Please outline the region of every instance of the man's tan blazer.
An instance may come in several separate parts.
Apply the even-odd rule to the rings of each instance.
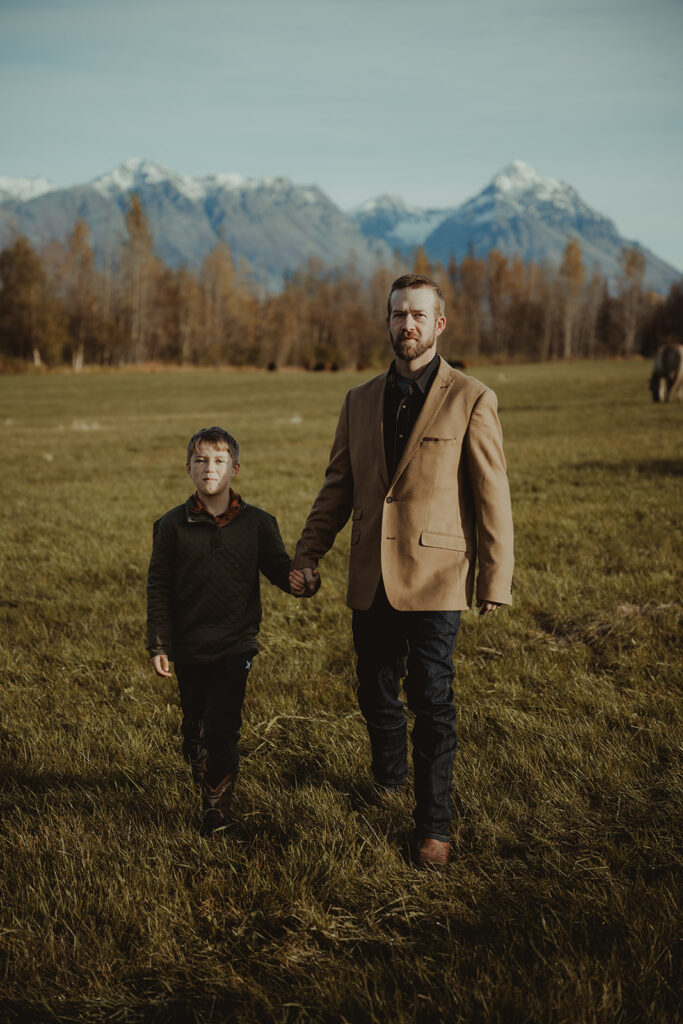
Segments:
[[[371,605],[382,576],[390,605],[399,610],[461,610],[471,607],[476,563],[478,555],[477,600],[510,604],[513,567],[513,531],[510,498],[496,395],[482,383],[455,370],[443,358],[392,480],[388,478],[383,437],[384,392],[388,371],[346,393],[323,485],[316,498],[295,551],[294,567],[315,567],[351,515],[352,526],[347,601],[351,608],[365,610]]]

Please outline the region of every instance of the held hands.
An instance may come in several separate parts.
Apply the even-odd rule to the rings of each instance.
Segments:
[[[293,596],[298,598],[302,597],[309,598],[319,589],[320,583],[319,575],[317,569],[306,568],[302,569],[292,569],[289,575],[290,590]]]
[[[152,663],[153,668],[156,674],[162,677],[171,677],[172,675],[170,668],[168,656],[163,654],[153,656]]]
[[[495,602],[489,601],[479,601],[478,604],[479,612],[482,616],[494,611],[501,606],[500,604]]]

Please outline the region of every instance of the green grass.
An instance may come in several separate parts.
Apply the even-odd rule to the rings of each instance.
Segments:
[[[0,563],[2,801],[0,1019],[66,1021],[487,1022],[672,1022],[678,1018],[677,903],[680,872],[681,498],[683,405],[656,405],[650,401],[644,362],[598,362],[474,369],[499,395],[516,521],[515,607],[492,618],[465,615],[455,657],[460,746],[456,761],[453,865],[441,876],[418,873],[405,862],[411,797],[388,811],[355,811],[350,794],[368,775],[367,739],[355,701],[349,610],[344,606],[347,530],[322,564],[323,590],[313,602],[295,602],[264,584],[262,647],[249,680],[234,831],[226,841],[208,843],[198,837],[198,804],[180,753],[176,685],[153,676],[144,649],[144,586],[153,520],[188,494],[183,445],[196,428],[218,422],[242,443],[241,494],[275,513],[291,550],[320,483],[343,394],[361,375],[208,371],[0,377],[0,422],[4,455]]]

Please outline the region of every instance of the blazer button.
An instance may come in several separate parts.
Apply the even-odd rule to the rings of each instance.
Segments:
[[[392,497],[390,496],[386,498],[386,503],[392,503],[395,499]]]

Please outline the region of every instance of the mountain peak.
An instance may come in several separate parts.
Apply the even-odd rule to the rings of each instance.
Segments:
[[[556,179],[542,176],[530,165],[520,160],[514,160],[496,174],[489,185],[489,189],[513,200],[518,197],[532,192],[537,199],[552,201],[559,197],[576,196],[575,190],[570,186]]]
[[[59,188],[56,184],[45,177],[23,178],[15,178],[0,176],[0,203],[9,200],[27,201]]]
[[[409,206],[400,196],[393,194],[384,194],[368,200],[351,210],[350,214],[370,214],[388,211],[395,212],[413,212],[416,208]]]
[[[98,177],[91,182],[92,187],[106,197],[119,192],[127,192],[148,186],[168,182],[189,199],[196,200],[202,198],[204,190],[197,180],[189,176],[174,172],[152,161],[135,157],[130,157],[122,162],[117,168]]]

